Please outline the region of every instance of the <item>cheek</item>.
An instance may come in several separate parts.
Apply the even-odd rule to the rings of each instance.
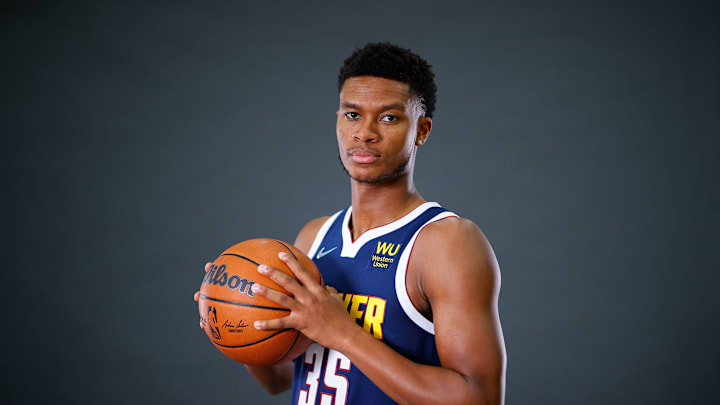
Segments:
[[[336,139],[338,148],[338,152],[342,158],[340,159],[345,159],[345,152],[351,145],[349,139],[352,139],[347,135],[350,133],[346,125],[345,126],[338,124],[336,128]]]
[[[407,127],[403,128],[398,128],[393,131],[392,136],[394,143],[398,149],[407,149],[411,148],[414,144],[415,139],[414,134],[410,134],[407,129]]]
[[[406,147],[410,148],[414,147],[416,139],[416,134],[414,133],[408,133],[406,137],[405,142]]]
[[[337,123],[336,124],[336,135],[339,141],[343,138],[349,133],[350,129],[347,123],[343,120],[338,119]]]
[[[345,132],[339,125],[336,129],[336,138],[338,145],[338,146],[341,150],[343,147],[345,136]]]

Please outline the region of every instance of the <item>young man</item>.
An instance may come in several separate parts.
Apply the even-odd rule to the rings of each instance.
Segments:
[[[293,270],[300,282],[262,264],[258,270],[292,293],[294,298],[256,283],[252,290],[291,310],[289,317],[254,323],[257,329],[296,328],[316,343],[293,362],[271,367],[247,367],[256,380],[273,394],[292,387],[292,404],[502,404],[504,399],[505,351],[497,308],[500,279],[498,266],[489,243],[475,224],[423,199],[413,184],[413,171],[417,149],[425,143],[431,131],[436,89],[429,64],[408,50],[386,43],[374,43],[356,51],[345,61],[339,76],[340,104],[337,114],[337,137],[340,159],[351,180],[351,207],[332,215],[310,221],[300,232],[294,244],[314,260],[329,287],[323,288],[292,258],[281,254],[280,258]]]

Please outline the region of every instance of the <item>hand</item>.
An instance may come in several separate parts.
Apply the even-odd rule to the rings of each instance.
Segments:
[[[261,330],[295,328],[312,340],[328,348],[338,349],[349,330],[354,327],[360,328],[348,315],[343,302],[335,288],[328,286],[324,288],[316,281],[312,277],[295,258],[285,252],[281,252],[277,256],[292,270],[298,281],[283,272],[266,265],[258,266],[258,272],[270,279],[292,294],[292,296],[256,283],[252,287],[253,293],[264,296],[276,303],[291,310],[291,314],[286,317],[262,321],[255,321],[254,327]]]
[[[204,269],[206,273],[209,271],[213,263],[209,262],[205,265]],[[200,291],[196,291],[193,297],[194,301],[198,302],[199,298]],[[203,324],[201,319],[200,324],[200,328],[203,329],[204,329]]]

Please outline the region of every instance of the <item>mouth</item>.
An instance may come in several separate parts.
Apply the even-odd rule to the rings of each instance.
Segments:
[[[374,151],[363,149],[356,149],[358,150],[353,150],[349,152],[349,154],[355,163],[366,164],[372,163],[379,159],[381,155]]]

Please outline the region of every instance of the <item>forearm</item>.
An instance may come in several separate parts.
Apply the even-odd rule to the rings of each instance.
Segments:
[[[249,372],[261,386],[262,386],[271,394],[278,394],[290,388],[292,384],[293,365],[292,361],[274,366],[263,367],[246,365],[246,367]]]
[[[347,338],[339,345],[338,350],[348,357],[352,363],[377,385],[382,391],[395,401],[401,404],[500,404],[501,399],[493,389],[488,389],[485,381],[476,381],[452,369],[419,364],[412,361],[403,356],[384,343],[359,328],[351,333],[346,334]]]

